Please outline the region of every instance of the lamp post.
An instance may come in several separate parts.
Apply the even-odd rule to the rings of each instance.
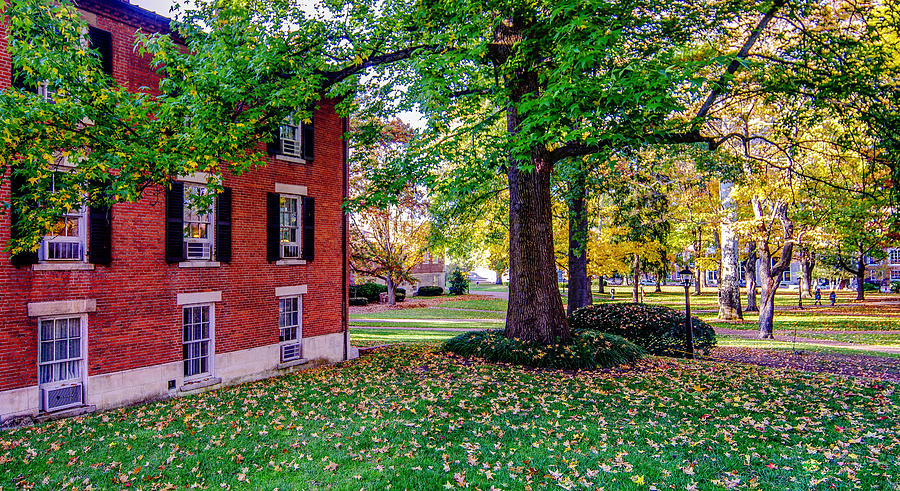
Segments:
[[[685,319],[686,339],[686,357],[689,359],[694,359],[693,334],[690,309],[689,294],[689,290],[691,286],[694,275],[690,269],[686,268],[678,273],[678,274],[685,292],[685,311],[686,315]]]

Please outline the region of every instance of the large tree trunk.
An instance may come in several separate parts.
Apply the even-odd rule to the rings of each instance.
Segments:
[[[801,270],[800,281],[800,287],[801,293],[806,295],[807,298],[813,298],[813,293],[812,276],[816,261],[815,258],[815,253],[804,248],[801,250],[800,259]]]
[[[779,282],[772,278],[763,279],[761,287],[761,303],[759,313],[759,317],[758,328],[759,326],[758,337],[761,339],[769,339],[773,338],[774,303],[775,295]]]
[[[632,298],[632,302],[636,303],[640,302],[639,291],[639,287],[640,279],[639,281],[640,271],[640,260],[639,256],[635,254],[633,262],[633,273],[634,279],[632,291],[633,295]]]
[[[756,312],[760,310],[757,306],[756,295],[757,259],[756,246],[755,242],[751,241],[748,244],[748,256],[745,265],[745,282],[747,290],[747,305],[744,312]]]
[[[739,274],[740,270],[738,243],[738,238],[734,232],[732,222],[736,217],[736,207],[731,195],[732,182],[721,182],[720,187],[720,201],[725,215],[720,227],[720,237],[721,262],[718,292],[719,306],[718,319],[731,321],[743,319],[741,307],[741,298]]]
[[[521,170],[517,161],[511,161],[508,169],[510,226],[510,264],[509,299],[505,333],[507,337],[548,344],[561,340],[568,340],[571,335],[564,311],[557,281],[552,231],[550,170],[537,149],[532,159],[534,167],[530,172]],[[511,133],[517,132],[518,118],[514,108],[510,108],[507,117],[508,128]]]
[[[662,292],[661,287],[661,283],[664,272],[662,271],[658,271],[656,277],[656,283],[654,293],[658,293]]]
[[[771,217],[765,217],[759,200],[754,197],[753,202],[754,213],[757,219],[766,219],[770,222],[776,218],[781,224],[783,229],[783,245],[781,249],[781,256],[776,264],[772,266],[772,255],[769,243],[769,239],[773,232],[762,220],[757,231],[763,238],[757,240],[756,248],[760,261],[758,270],[760,275],[761,287],[761,300],[758,327],[758,335],[760,339],[773,338],[774,299],[782,274],[789,269],[793,253],[794,238],[793,233],[793,222],[787,217],[787,203],[777,202],[772,205]]]
[[[502,278],[503,270],[497,270],[496,273],[497,276],[496,277],[495,284],[498,285],[502,285],[503,283]]]
[[[857,294],[856,301],[864,301],[864,285],[866,265],[865,260],[865,256],[861,254],[858,257],[856,274],[857,284]]]
[[[569,223],[569,239],[568,250],[569,272],[567,312],[570,314],[579,308],[592,305],[592,297],[587,272],[587,248],[588,222],[585,207],[585,185],[583,176],[578,176],[572,185],[570,198]]]
[[[606,276],[602,275],[599,278],[599,283],[598,287],[599,289],[599,293],[601,294],[605,293],[605,288],[604,290],[605,284],[605,277]]]
[[[388,305],[396,305],[396,286],[392,278],[387,278],[386,281],[387,290],[388,298]]]

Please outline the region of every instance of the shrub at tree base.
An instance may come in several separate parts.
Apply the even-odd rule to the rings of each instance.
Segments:
[[[349,300],[349,306],[365,306],[369,303],[367,298],[363,297],[350,297]]]
[[[376,283],[369,282],[356,286],[356,296],[366,298],[371,303],[379,303],[379,294],[387,291],[387,287]]]
[[[442,287],[434,286],[420,286],[417,291],[417,296],[442,296],[444,291]]]
[[[529,343],[505,337],[502,330],[482,331],[470,332],[454,337],[444,343],[444,350],[466,357],[476,357],[495,362],[501,362],[530,367],[558,369],[583,369],[606,368],[637,361],[643,356],[643,351],[636,345],[618,336],[590,330],[576,331],[569,343],[546,345],[538,343]]]
[[[686,334],[684,312],[661,306],[653,306],[637,303],[619,303],[588,306],[577,310],[569,317],[570,328],[581,330],[592,330],[621,336],[639,346],[649,354],[679,357],[684,357]],[[707,354],[716,345],[715,332],[710,325],[696,318],[692,318],[695,351]]]
[[[369,303],[380,303],[380,293],[387,293],[387,286],[370,282],[350,288],[352,294],[355,288],[357,298],[366,298]],[[395,300],[398,302],[402,302],[406,296],[406,290],[403,288],[395,288]]]

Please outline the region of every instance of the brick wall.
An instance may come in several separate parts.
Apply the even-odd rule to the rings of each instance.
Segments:
[[[315,115],[315,161],[311,164],[289,163],[270,158],[268,165],[237,176],[227,176],[225,185],[233,189],[233,261],[216,268],[182,268],[164,261],[165,198],[163,189],[149,189],[139,202],[114,205],[112,212],[112,262],[109,267],[97,265],[93,271],[32,271],[31,267],[13,268],[8,253],[0,251],[0,391],[37,384],[37,320],[27,316],[27,303],[88,298],[97,299],[97,311],[88,315],[88,375],[95,375],[182,360],[181,308],[176,305],[176,293],[222,291],[222,301],[215,306],[215,349],[217,354],[278,343],[276,286],[309,285],[303,300],[303,338],[342,331],[345,323],[342,289],[345,262],[342,246],[344,160],[341,119],[335,114],[333,102],[323,101]],[[307,186],[309,196],[315,198],[315,259],[305,265],[279,266],[266,262],[266,193],[275,191],[275,182]],[[158,79],[146,60],[131,51],[134,32],[141,24],[127,15],[119,16],[113,1],[105,1],[87,14],[92,24],[113,34],[113,68],[116,79],[130,90],[157,86]],[[5,48],[7,34],[0,23],[0,89],[10,85],[10,60]],[[6,246],[10,231],[9,214],[0,214],[0,244]],[[0,202],[9,202],[8,181],[0,185]]]

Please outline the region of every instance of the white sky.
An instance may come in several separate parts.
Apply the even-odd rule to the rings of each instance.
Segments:
[[[131,0],[131,3],[164,16],[169,17],[169,11],[171,7],[175,2],[171,0]]]

